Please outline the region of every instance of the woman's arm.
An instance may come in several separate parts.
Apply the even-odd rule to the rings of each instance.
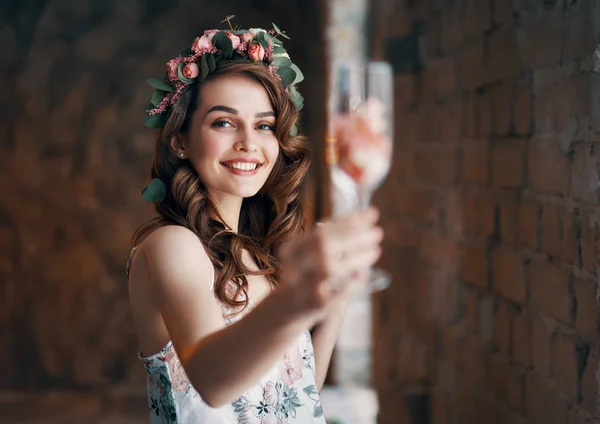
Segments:
[[[306,328],[313,326],[327,315],[329,308],[348,295],[358,284],[351,282],[341,290],[332,291],[326,283],[332,278],[347,278],[349,274],[368,268],[378,259],[382,230],[376,226],[377,214],[374,210],[360,212],[343,220],[311,233],[285,246],[281,253],[282,285],[237,323],[224,327],[220,305],[211,290],[212,265],[198,238],[186,228],[173,226],[160,228],[150,235],[141,246],[141,252],[147,266],[153,298],[161,313],[171,339],[192,384],[209,405],[217,407],[232,401],[257,382],[274,364],[297,336]]]
[[[172,226],[158,229],[145,240],[141,248],[149,273],[153,296],[161,313],[171,339],[192,384],[207,404],[217,407],[232,401],[263,376],[292,342],[310,323],[310,317],[294,309],[283,292],[275,292],[239,321],[227,327],[223,323],[220,305],[211,291],[212,265],[202,245],[193,233],[181,227]]]
[[[315,326],[312,332],[312,338],[315,355],[316,371],[316,382],[319,392],[324,384],[334,348],[337,341],[342,324],[345,317],[346,307],[346,302],[336,305],[329,311],[325,319]]]

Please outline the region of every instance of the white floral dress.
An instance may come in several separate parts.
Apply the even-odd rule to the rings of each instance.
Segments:
[[[279,361],[252,387],[247,390],[231,404],[217,408],[213,408],[206,404],[190,383],[171,341],[159,352],[153,355],[144,357],[139,354],[147,373],[148,402],[151,424],[293,424],[325,424],[322,406],[315,380],[316,371],[313,348],[310,333],[304,330],[289,347]],[[222,305],[224,324],[229,325],[241,319],[253,306],[248,307],[244,313],[229,317],[230,311]],[[126,267],[128,272],[135,248]],[[207,364],[207,366],[227,366],[223,364]]]

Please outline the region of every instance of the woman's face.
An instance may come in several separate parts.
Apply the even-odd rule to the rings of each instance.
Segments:
[[[267,91],[260,83],[246,76],[234,75],[227,75],[208,81],[201,90],[201,101],[193,117],[188,139],[185,146],[185,155],[189,160],[209,192],[216,199],[232,196],[243,198],[254,196],[264,185],[276,162],[279,154],[279,144],[274,133],[276,118]]]

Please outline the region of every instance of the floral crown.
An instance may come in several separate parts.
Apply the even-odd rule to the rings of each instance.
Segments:
[[[234,29],[229,21],[234,16],[228,16],[223,22],[227,21],[231,28],[227,30],[214,29],[205,31],[203,35],[194,40],[191,47],[181,52],[179,56],[168,61],[164,78],[151,78],[146,81],[155,89],[151,99],[151,104],[146,112],[145,125],[150,128],[158,129],[163,127],[173,106],[185,88],[196,81],[202,82],[217,69],[218,64],[228,62],[255,62],[263,64],[275,79],[280,80],[288,95],[299,110],[303,105],[303,98],[295,86],[304,79],[302,72],[290,59],[279,37],[290,38],[273,23],[273,29],[267,31],[259,28],[243,29]]]

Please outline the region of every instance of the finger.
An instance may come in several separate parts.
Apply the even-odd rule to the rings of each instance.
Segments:
[[[331,268],[340,265],[339,262],[350,260],[356,255],[368,250],[376,248],[380,245],[383,238],[383,230],[379,227],[372,227],[372,228],[356,230],[354,233],[346,232],[336,239],[330,240],[325,251],[323,253],[323,257],[326,267]]]
[[[378,245],[377,247],[365,250],[357,253],[346,259],[341,260],[339,263],[339,272],[333,274],[337,276],[348,276],[355,272],[371,267],[381,258],[381,249]]]

